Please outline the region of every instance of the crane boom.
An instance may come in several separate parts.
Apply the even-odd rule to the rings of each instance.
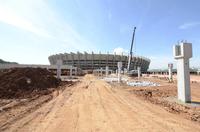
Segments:
[[[129,73],[130,69],[131,61],[132,61],[133,51],[132,52],[134,40],[136,28],[135,26],[134,29],[132,39],[130,52],[129,57],[127,70]]]

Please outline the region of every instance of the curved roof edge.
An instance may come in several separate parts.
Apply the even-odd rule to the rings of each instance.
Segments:
[[[85,55],[84,54],[90,55],[94,54],[95,55],[110,55],[123,56],[127,56],[128,58],[128,55],[122,54],[121,55],[117,54],[112,54],[106,53],[108,54],[103,53],[99,52],[101,53],[93,53],[95,52],[89,53],[85,52],[83,53],[79,52],[75,53],[73,52],[69,52],[71,53],[61,53],[52,55],[51,54],[48,58],[59,55],[67,55],[74,54],[72,55],[77,54]],[[141,56],[135,55],[133,55],[133,57],[140,58],[149,62],[151,62],[151,60],[149,58]]]

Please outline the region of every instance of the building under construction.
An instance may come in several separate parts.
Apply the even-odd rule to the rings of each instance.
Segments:
[[[69,53],[59,54],[49,56],[49,61],[51,65],[56,65],[57,61],[58,60],[62,60],[63,65],[70,65],[79,68],[83,70],[93,70],[103,68],[103,69],[107,66],[108,66],[110,70],[116,70],[117,68],[117,62],[122,62],[123,64],[123,68],[127,68],[128,62],[128,58],[130,58],[126,55],[107,54],[100,54],[102,53],[96,54],[92,52],[91,54],[90,54],[86,52],[84,53],[76,52],[78,53],[72,53],[73,52]],[[150,59],[144,57],[138,56],[133,56],[131,60],[130,69],[131,70],[135,70],[139,67],[140,67],[142,72],[146,72],[148,70],[150,62]]]

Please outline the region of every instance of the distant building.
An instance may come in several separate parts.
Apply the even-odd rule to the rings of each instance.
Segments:
[[[94,54],[93,51],[90,55],[86,52],[83,54],[79,52],[75,53],[71,53],[73,52],[69,53],[59,54],[49,56],[49,58],[48,58],[51,65],[56,65],[57,61],[58,60],[62,60],[63,65],[71,65],[75,67],[77,67],[83,70],[93,70],[97,69],[104,68],[107,66],[112,70],[116,70],[117,68],[117,62],[122,62],[123,64],[123,68],[127,68],[128,60],[128,56],[126,55],[105,54]],[[143,57],[138,56],[134,56],[133,58],[132,56],[132,62],[130,66],[130,70],[137,70],[138,67],[141,67],[141,71],[145,73],[148,69],[150,64],[150,59]]]

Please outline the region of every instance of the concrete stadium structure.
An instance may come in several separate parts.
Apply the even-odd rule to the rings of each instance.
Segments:
[[[48,58],[51,65],[56,65],[57,61],[58,60],[62,60],[63,65],[71,65],[75,67],[77,67],[83,70],[93,70],[97,69],[104,68],[107,66],[110,67],[108,68],[115,71],[117,68],[117,62],[122,62],[123,64],[123,68],[127,68],[128,60],[128,56],[126,55],[107,54],[103,54],[99,53],[100,54],[94,54],[93,51],[90,55],[86,52],[83,54],[79,52],[75,53],[70,53],[58,54],[49,56],[49,58]],[[130,66],[130,70],[137,70],[138,67],[141,67],[141,71],[144,72],[145,72],[148,70],[150,62],[150,59],[143,57],[139,56],[136,56],[132,57],[132,62]]]

